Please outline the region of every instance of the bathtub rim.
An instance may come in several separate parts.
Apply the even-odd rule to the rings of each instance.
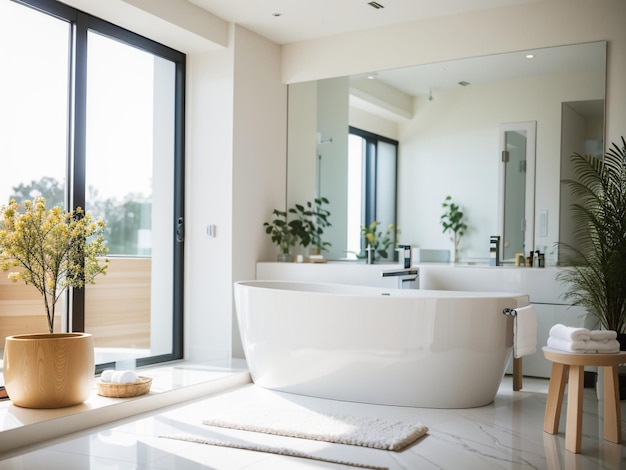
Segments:
[[[308,294],[373,297],[377,298],[381,295],[392,297],[427,298],[442,298],[469,299],[482,297],[495,298],[515,298],[526,297],[527,304],[530,304],[529,294],[520,292],[482,291],[468,291],[425,289],[403,289],[353,284],[282,280],[243,280],[234,282],[232,286],[239,286],[251,288],[285,292],[298,292]],[[285,288],[285,286],[293,287],[300,286],[310,286],[320,288],[320,290],[310,289],[301,289]]]

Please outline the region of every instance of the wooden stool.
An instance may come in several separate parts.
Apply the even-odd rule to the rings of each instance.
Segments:
[[[551,434],[557,434],[558,430],[565,385],[569,373],[568,400],[567,409],[565,439],[565,448],[571,452],[578,453],[581,447],[582,429],[582,412],[584,381],[584,366],[600,366],[604,368],[604,439],[616,443],[621,443],[621,408],[619,396],[618,371],[618,365],[626,362],[626,352],[589,354],[585,353],[571,353],[543,347],[544,356],[553,363],[551,373],[544,420],[544,432]]]

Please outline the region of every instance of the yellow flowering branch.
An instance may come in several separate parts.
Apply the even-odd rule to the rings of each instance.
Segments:
[[[103,258],[108,251],[102,235],[107,225],[102,219],[95,220],[80,208],[66,212],[57,206],[47,210],[45,198],[36,198],[32,201],[24,201],[23,206],[24,212],[20,213],[20,205],[14,200],[2,206],[0,222],[0,269],[6,271],[16,268],[20,269],[10,271],[8,277],[13,281],[21,280],[37,289],[43,298],[50,334],[54,331],[55,304],[68,287],[81,288],[86,284],[93,283],[96,276],[100,274],[106,274],[109,259]]]

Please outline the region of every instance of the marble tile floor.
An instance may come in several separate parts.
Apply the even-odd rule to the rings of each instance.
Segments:
[[[592,388],[585,389],[582,452],[574,455],[564,449],[565,405],[561,419],[560,433],[553,436],[542,431],[548,380],[525,378],[523,391],[513,392],[510,376],[506,376],[493,403],[479,408],[450,410],[381,406],[317,399],[267,391],[252,384],[247,384],[215,395],[178,404],[34,445],[19,452],[0,455],[0,469],[59,469],[68,470],[141,469],[298,470],[359,468],[293,457],[220,447],[164,438],[159,436],[184,433],[199,434],[209,437],[264,443],[297,449],[316,455],[360,464],[386,467],[391,470],[438,469],[613,469],[626,468],[626,447],[602,440],[601,407]],[[401,452],[395,452],[231,430],[210,430],[200,423],[203,417],[208,417],[212,408],[261,398],[269,393],[276,400],[284,400],[285,406],[303,406],[320,412],[337,413],[421,422],[429,426],[429,433]],[[624,430],[625,415],[625,400],[622,404],[622,426]]]

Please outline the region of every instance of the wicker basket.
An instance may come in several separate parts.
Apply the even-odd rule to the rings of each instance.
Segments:
[[[131,397],[142,395],[149,392],[153,378],[143,376],[139,376],[134,383],[127,384],[107,383],[98,381],[97,384],[98,393],[100,396],[122,398]]]

